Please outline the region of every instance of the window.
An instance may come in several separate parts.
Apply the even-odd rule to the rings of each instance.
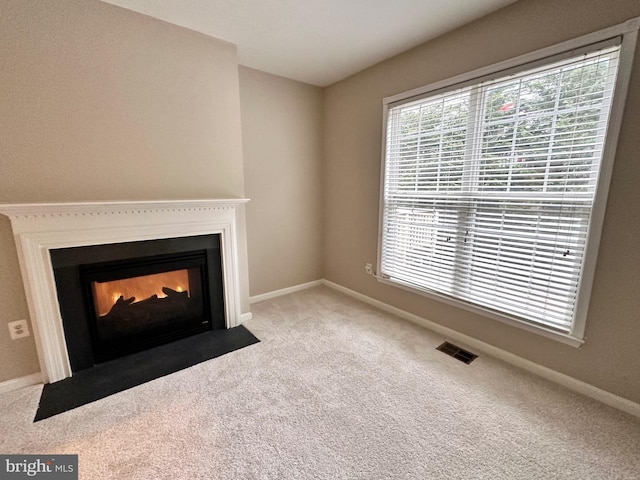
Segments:
[[[623,35],[619,34],[576,48],[576,41],[557,47],[553,55],[543,51],[518,65],[516,61],[496,66],[495,73],[464,77],[385,100],[386,127],[381,206],[381,228],[378,269],[381,280],[423,292],[485,314],[579,344],[582,338],[590,288],[594,266],[619,120],[613,105],[622,105],[630,59],[622,58]]]

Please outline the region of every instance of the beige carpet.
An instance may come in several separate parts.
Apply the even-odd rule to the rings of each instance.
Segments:
[[[0,453],[79,453],[80,479],[599,479],[640,479],[640,420],[482,355],[468,366],[435,350],[443,338],[325,288],[316,288],[253,305],[254,319],[245,324],[262,342],[55,417],[32,424],[41,389],[39,385],[0,395]]]

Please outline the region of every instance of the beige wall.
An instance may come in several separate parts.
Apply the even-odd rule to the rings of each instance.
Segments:
[[[246,206],[251,295],[257,295],[320,279],[322,255],[321,230],[321,142],[322,92],[320,88],[243,67],[240,71],[241,102],[245,182],[246,194],[251,200]]]
[[[94,0],[41,1],[5,0],[0,5],[0,139],[0,202],[76,201],[89,200],[229,198],[244,196],[238,72],[236,46]],[[0,216],[0,382],[39,371],[33,338],[10,341],[6,322],[29,317],[9,222]],[[248,286],[245,257],[240,259],[245,275],[241,280],[244,310],[248,309]],[[246,257],[244,242],[239,251]],[[240,231],[245,227],[240,213]]]
[[[640,14],[640,3],[636,0],[524,0],[327,88],[325,92],[324,133],[324,274],[329,280],[436,322],[636,402],[640,402],[640,360],[637,343],[640,338],[640,224],[638,214],[640,209],[638,153],[640,149],[640,58],[636,57],[615,166],[586,331],[586,345],[577,349],[415,294],[380,284],[364,273],[364,263],[376,261],[383,97],[399,93],[622,22]]]

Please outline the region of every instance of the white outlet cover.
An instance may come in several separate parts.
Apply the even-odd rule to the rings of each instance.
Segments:
[[[10,334],[11,339],[14,340],[19,338],[28,337],[30,334],[27,321],[25,319],[19,320],[8,323]]]

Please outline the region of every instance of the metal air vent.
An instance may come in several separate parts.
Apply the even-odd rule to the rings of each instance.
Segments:
[[[448,342],[445,342],[436,348],[438,350],[450,356],[467,364],[470,364],[478,355],[474,354]]]

